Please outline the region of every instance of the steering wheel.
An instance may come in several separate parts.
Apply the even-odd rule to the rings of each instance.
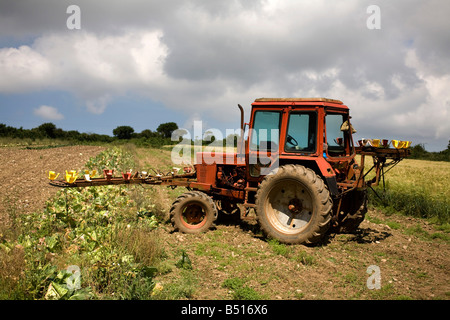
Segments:
[[[294,147],[298,146],[298,144],[297,140],[290,135],[287,135],[286,139],[286,143],[292,145]]]

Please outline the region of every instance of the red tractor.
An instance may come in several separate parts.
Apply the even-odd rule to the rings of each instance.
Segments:
[[[340,101],[322,98],[261,98],[253,102],[249,123],[244,124],[244,112],[241,106],[241,139],[234,153],[200,152],[196,155],[197,160],[194,171],[187,170],[182,174],[169,173],[165,175],[143,176],[136,175],[128,179],[118,178],[79,180],[72,183],[52,181],[51,184],[64,187],[132,183],[140,183],[186,187],[189,191],[178,197],[171,207],[170,218],[175,229],[187,233],[205,232],[212,227],[220,212],[238,212],[239,216],[247,214],[250,209],[254,209],[261,228],[266,235],[284,243],[303,244],[317,243],[331,229],[337,232],[352,232],[361,224],[367,210],[367,188],[378,184],[382,176],[384,184],[384,168],[394,165],[411,153],[404,143],[396,144],[396,148],[389,148],[386,140],[359,141],[359,146],[355,147],[352,136],[354,130],[350,121],[349,108]],[[364,170],[365,156],[373,156],[373,166],[369,171]],[[366,182],[365,176],[375,168],[375,176]],[[247,137],[244,142],[245,125],[249,127]],[[355,158],[360,154],[360,164]]]

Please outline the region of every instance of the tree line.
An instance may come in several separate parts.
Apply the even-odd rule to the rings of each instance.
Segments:
[[[183,129],[177,134],[178,140],[172,140],[172,133],[180,127],[174,122],[167,122],[159,125],[155,132],[147,128],[139,133],[134,131],[132,127],[127,125],[119,126],[112,130],[113,135],[90,133],[81,133],[75,130],[66,131],[60,128],[57,128],[55,124],[51,123],[44,123],[35,128],[29,129],[17,128],[0,123],[0,137],[5,137],[23,139],[31,139],[32,141],[46,139],[56,139],[78,143],[110,143],[116,141],[130,141],[138,146],[149,147],[160,147],[164,145],[171,145],[180,143],[183,139],[182,135]],[[196,140],[191,140],[191,143],[196,145],[200,144],[204,145],[208,145],[215,141],[216,137],[208,130],[202,138],[196,137]],[[232,134],[223,139],[223,146],[237,145],[238,135]]]
[[[434,161],[450,161],[450,139],[448,144],[447,149],[443,150],[439,152],[428,152],[425,148],[424,144],[418,144],[412,147],[411,150],[411,156],[408,158],[416,159]]]
[[[138,145],[159,147],[163,145],[177,143],[171,141],[171,135],[174,130],[178,129],[178,125],[173,122],[161,123],[155,131],[146,129],[139,133],[135,132],[131,126],[118,126],[113,131],[113,136],[104,134],[90,133],[81,133],[76,130],[65,131],[54,124],[50,122],[44,123],[37,127],[30,129],[17,128],[0,123],[0,137],[5,137],[23,139],[30,139],[33,141],[43,139],[55,139],[71,141],[83,143],[89,142],[96,143],[94,142],[108,143],[119,140],[132,140]]]

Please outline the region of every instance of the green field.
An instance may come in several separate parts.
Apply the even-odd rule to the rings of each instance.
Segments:
[[[450,162],[430,161],[408,159],[404,159],[385,175],[386,191],[383,191],[381,180],[379,187],[375,189],[383,200],[380,200],[372,191],[371,196],[371,203],[379,207],[383,207],[390,212],[400,212],[407,215],[431,219],[431,221],[442,224],[449,223],[450,209],[450,189],[447,182],[450,181]],[[369,161],[367,170],[371,165],[371,161]]]

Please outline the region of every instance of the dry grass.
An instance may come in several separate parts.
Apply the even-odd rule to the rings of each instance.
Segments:
[[[25,260],[25,256],[24,249],[19,245],[16,246],[11,248],[0,248],[0,287],[2,287],[2,290],[0,290],[0,300],[5,299],[9,299],[14,298],[15,293],[21,294],[17,287],[20,281],[24,277],[26,264]],[[6,295],[3,298],[2,295]]]
[[[448,181],[450,181],[450,162],[431,161],[410,159],[404,159],[385,175],[389,184],[396,187],[406,187],[424,189],[430,195],[435,198],[450,198],[450,188],[448,188]],[[372,158],[366,158],[366,168],[368,169],[372,164]]]
[[[443,223],[449,223],[450,207],[450,188],[448,188],[448,181],[450,181],[450,162],[429,161],[410,159],[404,159],[385,175],[386,187],[386,191],[384,194],[384,205],[374,194],[372,197],[372,203],[378,206],[383,205],[392,211],[400,211],[408,215],[426,218],[431,218],[434,222]],[[372,166],[371,158],[366,158],[367,170]],[[380,181],[380,186],[376,189],[378,193],[383,193],[382,184]],[[374,175],[370,172],[369,177]]]
[[[160,258],[164,255],[157,232],[144,228],[135,227],[131,228],[125,228],[116,232],[115,237],[115,242],[126,249],[126,251],[132,254],[135,261],[144,265],[149,266],[156,265]]]

